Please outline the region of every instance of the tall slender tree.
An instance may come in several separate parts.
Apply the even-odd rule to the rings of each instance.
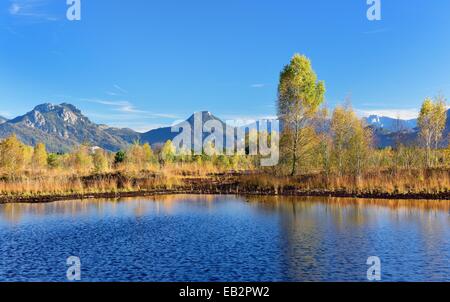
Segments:
[[[94,168],[96,173],[101,173],[106,172],[109,168],[109,164],[107,155],[105,151],[101,149],[96,149],[92,157],[93,157],[93,162]]]
[[[331,130],[333,141],[333,158],[338,174],[350,173],[356,176],[360,176],[367,164],[367,161],[372,143],[372,134],[370,129],[365,126],[361,120],[357,117],[355,113],[349,105],[345,107],[337,106],[333,113],[331,123]]]
[[[39,170],[44,169],[47,165],[47,159],[48,157],[46,149],[45,144],[41,143],[38,143],[35,147],[33,152],[32,159],[32,164],[33,168]]]
[[[440,95],[434,101],[430,98],[426,98],[422,105],[419,116],[418,120],[418,124],[420,129],[420,138],[422,142],[426,149],[426,166],[431,167],[433,163],[433,157],[432,153],[433,149],[437,149],[442,138],[443,133],[446,123],[446,105],[445,98]]]
[[[176,149],[171,140],[168,140],[163,146],[160,153],[160,158],[163,164],[172,162],[175,158],[176,153]]]
[[[324,81],[318,81],[316,73],[313,71],[310,60],[306,56],[295,54],[292,58],[289,64],[285,66],[280,75],[280,79],[278,89],[278,116],[281,122],[283,130],[281,137],[280,147],[284,161],[290,164],[290,174],[295,176],[299,163],[299,159],[305,156],[305,152],[312,149],[309,146],[305,148],[302,143],[309,140],[304,136],[311,134],[311,131],[305,131],[310,125],[312,118],[317,111],[324,99],[325,89]]]

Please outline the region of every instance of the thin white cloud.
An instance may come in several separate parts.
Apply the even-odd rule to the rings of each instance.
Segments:
[[[125,113],[144,113],[144,111],[136,109],[131,103],[125,102],[123,104],[115,105],[112,106],[117,106],[117,108],[113,109],[113,110]]]
[[[128,94],[128,91],[124,89],[120,86],[116,84],[114,84],[113,87],[114,88],[113,90],[109,90],[105,92],[107,95],[112,96],[124,96]]]
[[[9,119],[14,117],[14,114],[10,113],[12,112],[6,111],[0,111],[0,116],[5,117],[3,118],[7,118]]]
[[[382,33],[390,31],[390,29],[388,28],[378,28],[380,29],[376,29],[363,32],[363,34],[365,34],[369,35]]]
[[[179,116],[174,114],[157,113],[152,113],[152,115],[159,118],[174,119],[179,118]]]
[[[140,119],[135,117],[131,117],[127,114],[106,114],[95,112],[88,111],[84,113],[90,118],[96,122],[100,124],[105,125],[112,128],[126,128],[131,129],[138,132],[147,132],[151,130],[163,127],[167,127],[169,124],[157,123],[149,123],[144,119]]]
[[[119,86],[120,85],[115,84],[114,87],[115,88],[119,91],[124,94],[128,94],[128,91]]]
[[[59,20],[59,17],[54,15],[49,12],[49,0],[12,0],[8,10],[10,15],[18,18],[20,17],[25,18],[36,21],[55,21]]]
[[[95,103],[103,105],[108,105],[106,106],[112,107],[112,110],[121,112],[126,113],[142,113],[142,111],[138,110],[128,101],[116,101],[97,99],[84,99],[84,100]]]
[[[419,114],[419,110],[416,108],[412,108],[410,109],[391,109],[369,110],[356,110],[357,114],[363,117],[367,117],[373,115],[384,116],[382,117],[398,118],[406,120],[413,119],[417,118]]]
[[[21,6],[20,5],[16,3],[12,3],[9,9],[9,13],[12,15],[16,15],[20,12],[21,8]]]
[[[157,113],[145,110],[141,110],[136,108],[131,102],[127,101],[116,101],[97,99],[82,99],[82,100],[99,104],[108,106],[111,110],[125,114],[129,114],[136,118],[159,118],[174,119],[179,118],[177,115],[164,113]]]
[[[104,105],[113,106],[128,106],[131,104],[127,101],[114,101],[99,99],[83,99],[81,100],[86,101],[100,104]]]
[[[267,85],[263,83],[255,83],[257,84],[253,84],[249,87],[254,88],[263,88]]]

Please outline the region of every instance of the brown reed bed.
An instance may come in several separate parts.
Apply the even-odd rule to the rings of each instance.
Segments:
[[[163,170],[159,172],[148,171],[120,172],[86,175],[67,174],[61,175],[54,173],[49,174],[25,175],[18,177],[6,177],[0,178],[0,203],[15,202],[19,201],[28,202],[50,201],[64,199],[101,198],[164,194],[227,194],[289,196],[326,196],[393,199],[450,199],[450,171],[444,169],[396,171],[385,171],[370,173],[361,176],[313,174],[294,177],[280,176],[269,173],[218,172],[208,171],[188,171],[177,168]]]

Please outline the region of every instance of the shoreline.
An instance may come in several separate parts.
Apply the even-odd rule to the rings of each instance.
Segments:
[[[359,182],[354,179],[345,177],[341,179],[335,178],[328,179],[320,175],[292,177],[278,177],[267,173],[253,174],[234,173],[210,174],[205,176],[189,175],[178,175],[170,176],[146,173],[135,175],[128,175],[120,173],[68,177],[18,180],[17,182],[4,182],[3,190],[0,194],[0,204],[15,203],[43,203],[63,200],[115,198],[168,195],[217,195],[311,197],[321,197],[405,200],[409,199],[420,200],[450,200],[450,191],[446,183],[439,180],[447,180],[450,176],[449,171],[432,171],[425,174],[412,173],[405,175],[381,176],[374,178],[369,175]],[[411,180],[420,178],[427,179],[417,186],[410,186]]]
[[[372,199],[413,200],[433,200],[437,201],[444,200],[450,200],[450,192],[444,192],[436,194],[424,193],[407,193],[403,194],[389,193],[354,193],[334,191],[313,191],[291,190],[281,192],[276,192],[273,190],[247,190],[231,189],[225,190],[218,188],[213,188],[208,190],[189,189],[173,189],[142,191],[118,192],[88,193],[81,193],[62,195],[47,195],[25,196],[0,196],[0,204],[25,203],[35,204],[38,203],[49,203],[57,201],[74,200],[83,200],[107,198],[107,199],[116,198],[141,197],[167,195],[231,195],[254,196],[307,197],[351,198],[364,199]]]

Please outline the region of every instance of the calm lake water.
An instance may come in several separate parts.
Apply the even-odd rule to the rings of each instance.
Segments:
[[[369,256],[378,256],[381,260],[382,281],[450,281],[450,201],[396,201],[311,198],[277,198],[222,196],[193,196],[189,195],[112,200],[66,201],[43,204],[14,204],[0,205],[0,281],[66,281],[66,260],[70,255],[81,258],[81,281],[364,281],[369,267],[366,263]]]

